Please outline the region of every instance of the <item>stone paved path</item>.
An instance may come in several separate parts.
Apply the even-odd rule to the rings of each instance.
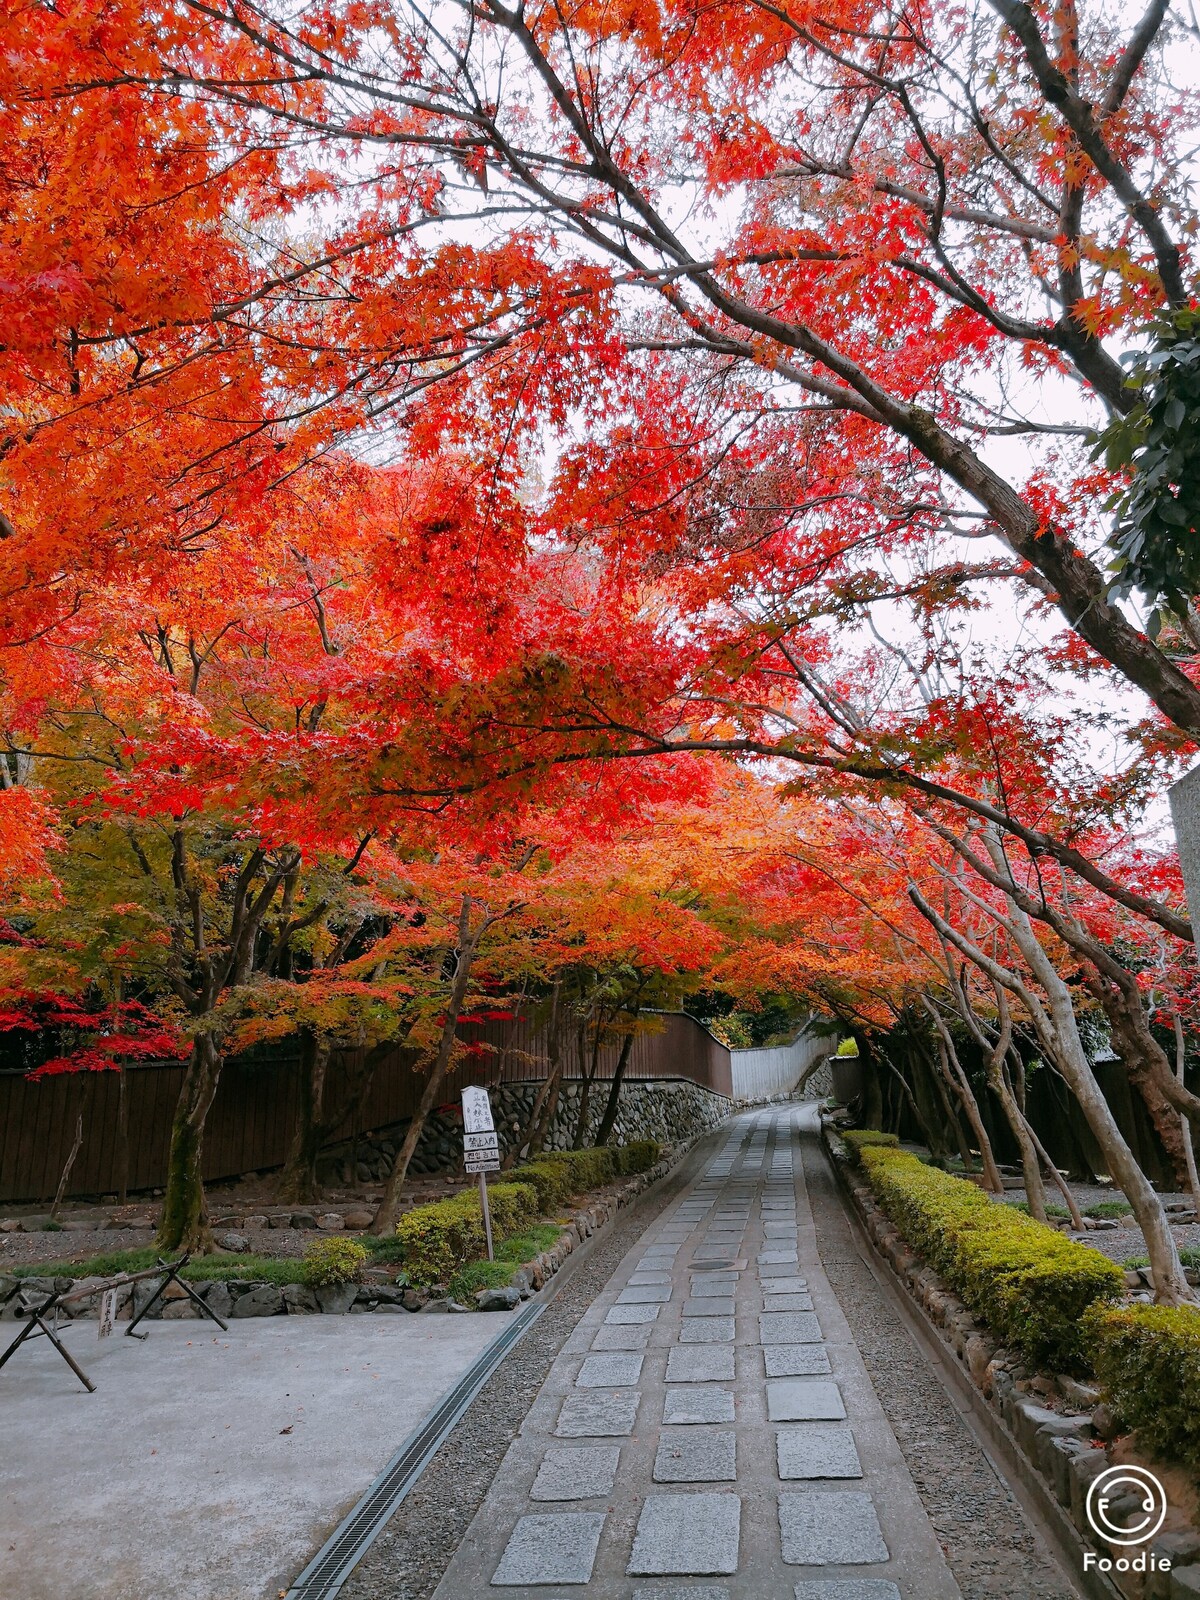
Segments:
[[[589,1600],[959,1600],[959,1595],[841,1311],[820,1266],[796,1141],[807,1108],[788,1106],[743,1114],[728,1125],[724,1144],[631,1251],[564,1347],[437,1591],[435,1600],[562,1600],[585,1593]]]

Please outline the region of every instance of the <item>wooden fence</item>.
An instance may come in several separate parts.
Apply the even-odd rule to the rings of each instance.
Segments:
[[[162,1186],[173,1115],[182,1080],[183,1065],[166,1062],[134,1065],[124,1071],[58,1075],[34,1083],[22,1072],[0,1072],[0,1202],[52,1200],[82,1117],[83,1141],[71,1172],[68,1193],[74,1196],[107,1195],[119,1191],[123,1168],[130,1193]],[[268,1059],[233,1058],[225,1064],[205,1134],[204,1175],[210,1181],[282,1165],[298,1114],[298,1057],[279,1053]],[[686,1079],[728,1099],[733,1093],[730,1051],[689,1016],[664,1013],[658,1027],[635,1037],[627,1073],[631,1079]],[[547,1076],[546,1049],[526,1018],[463,1027],[464,1042],[483,1047],[446,1083],[445,1103],[456,1101],[463,1084],[536,1081]],[[393,1049],[379,1060],[359,1116],[337,1128],[336,1141],[403,1121],[414,1112],[425,1082],[411,1050]],[[345,1102],[350,1071],[362,1061],[345,1052],[332,1060],[327,1094],[332,1107]],[[615,1047],[601,1052],[598,1077],[610,1077],[618,1056]],[[567,1076],[582,1075],[575,1049],[567,1048]]]

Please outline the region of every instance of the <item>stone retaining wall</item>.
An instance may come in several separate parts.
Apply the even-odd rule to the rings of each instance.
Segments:
[[[212,1281],[192,1281],[190,1286],[222,1319],[282,1315],[364,1312],[461,1312],[473,1309],[449,1299],[445,1285],[434,1285],[421,1290],[380,1282],[312,1288],[299,1282],[282,1286],[253,1280]],[[476,1297],[479,1310],[510,1309],[542,1288],[583,1241],[608,1225],[620,1210],[678,1165],[701,1134],[676,1143],[653,1168],[611,1185],[589,1204],[571,1213],[570,1221],[551,1248],[515,1268],[511,1288],[481,1291]],[[22,1320],[45,1305],[53,1292],[67,1293],[103,1285],[104,1279],[38,1278],[0,1276],[0,1322]],[[145,1320],[199,1320],[203,1315],[182,1290],[173,1284]],[[117,1289],[117,1320],[128,1321],[144,1308],[153,1296],[156,1280],[143,1280]],[[99,1292],[94,1297],[60,1308],[63,1321],[98,1316]]]
[[[1175,1507],[1171,1509],[1166,1530],[1138,1549],[1105,1546],[1088,1523],[1083,1505],[1091,1482],[1117,1461],[1111,1449],[1115,1428],[1098,1388],[1063,1374],[1040,1374],[1027,1369],[1016,1354],[1001,1347],[927,1262],[914,1251],[879,1205],[866,1179],[854,1167],[834,1125],[822,1118],[822,1135],[839,1181],[876,1250],[912,1300],[931,1333],[954,1357],[988,1407],[991,1425],[1001,1432],[1047,1500],[1061,1509],[1061,1516],[1081,1545],[1114,1562],[1145,1552],[1168,1566],[1145,1572],[1113,1570],[1103,1575],[1131,1600],[1178,1600],[1185,1596],[1200,1596],[1200,1534]],[[1118,1459],[1131,1459],[1126,1448]],[[1089,1592],[1113,1592],[1102,1587]]]
[[[710,1130],[732,1112],[730,1101],[688,1080],[659,1079],[623,1083],[612,1143],[621,1144],[648,1137],[671,1146]],[[317,1169],[320,1183],[330,1186],[384,1181],[405,1132],[402,1126],[336,1148],[323,1155]],[[449,1106],[436,1111],[425,1124],[410,1170],[420,1175],[457,1169],[462,1159],[462,1122],[457,1106]],[[529,1120],[540,1085],[533,1082],[497,1085],[490,1092],[501,1151],[506,1154]],[[572,1147],[583,1087],[577,1080],[562,1083],[557,1111],[545,1143],[546,1150],[564,1150]],[[589,1101],[589,1133],[584,1143],[590,1143],[607,1105],[609,1082],[596,1080]]]

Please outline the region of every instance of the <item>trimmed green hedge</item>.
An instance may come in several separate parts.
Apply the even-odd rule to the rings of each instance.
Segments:
[[[1119,1426],[1137,1430],[1139,1444],[1156,1454],[1200,1470],[1200,1308],[1139,1304],[1118,1308],[1096,1308],[1086,1319],[1096,1371]]]
[[[894,1149],[899,1148],[899,1140],[896,1135],[874,1130],[848,1130],[841,1135],[848,1149],[852,1162],[859,1165],[861,1152],[865,1147],[876,1147]]]
[[[992,1202],[976,1185],[949,1175],[896,1148],[860,1140],[857,1157],[881,1205],[911,1245],[925,1257],[974,1314],[978,1315],[1003,1343],[1019,1351],[1030,1363],[1067,1371],[1085,1367],[1091,1348],[1080,1318],[1091,1306],[1118,1298],[1124,1286],[1122,1269],[1095,1250],[1070,1240],[1011,1207]]]
[[[488,1186],[495,1245],[525,1230],[538,1216],[558,1210],[569,1197],[605,1185],[620,1176],[645,1171],[659,1161],[660,1147],[654,1140],[639,1140],[618,1148],[606,1147],[551,1153],[515,1170],[503,1181]],[[486,1252],[486,1240],[478,1194],[474,1190],[414,1209],[401,1218],[396,1228],[406,1269],[414,1282],[443,1281]]]
[[[486,1252],[486,1236],[478,1192],[470,1191],[454,1197],[415,1208],[398,1221],[396,1233],[404,1246],[404,1263],[412,1281],[422,1283],[445,1280],[466,1263]],[[488,1193],[494,1240],[500,1240],[517,1232],[536,1218],[539,1208],[538,1190],[530,1183],[504,1182],[489,1185]]]

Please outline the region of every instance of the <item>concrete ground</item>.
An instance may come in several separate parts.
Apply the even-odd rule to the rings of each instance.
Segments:
[[[726,1138],[686,1190],[639,1241],[568,1340],[436,1592],[435,1600],[475,1600],[489,1594],[531,1600],[585,1593],[589,1600],[874,1600],[959,1600],[960,1593],[821,1261],[797,1146],[798,1122],[810,1113],[791,1107],[748,1113],[728,1125]]]
[[[26,1344],[0,1373],[0,1595],[6,1600],[266,1600],[284,1589],[421,1420],[506,1324],[509,1313],[484,1316],[372,1315],[293,1317],[233,1322],[227,1334],[195,1322],[152,1323],[145,1343],[116,1334],[99,1342],[95,1320],[68,1325],[63,1340],[98,1388],[89,1396],[45,1338]]]

